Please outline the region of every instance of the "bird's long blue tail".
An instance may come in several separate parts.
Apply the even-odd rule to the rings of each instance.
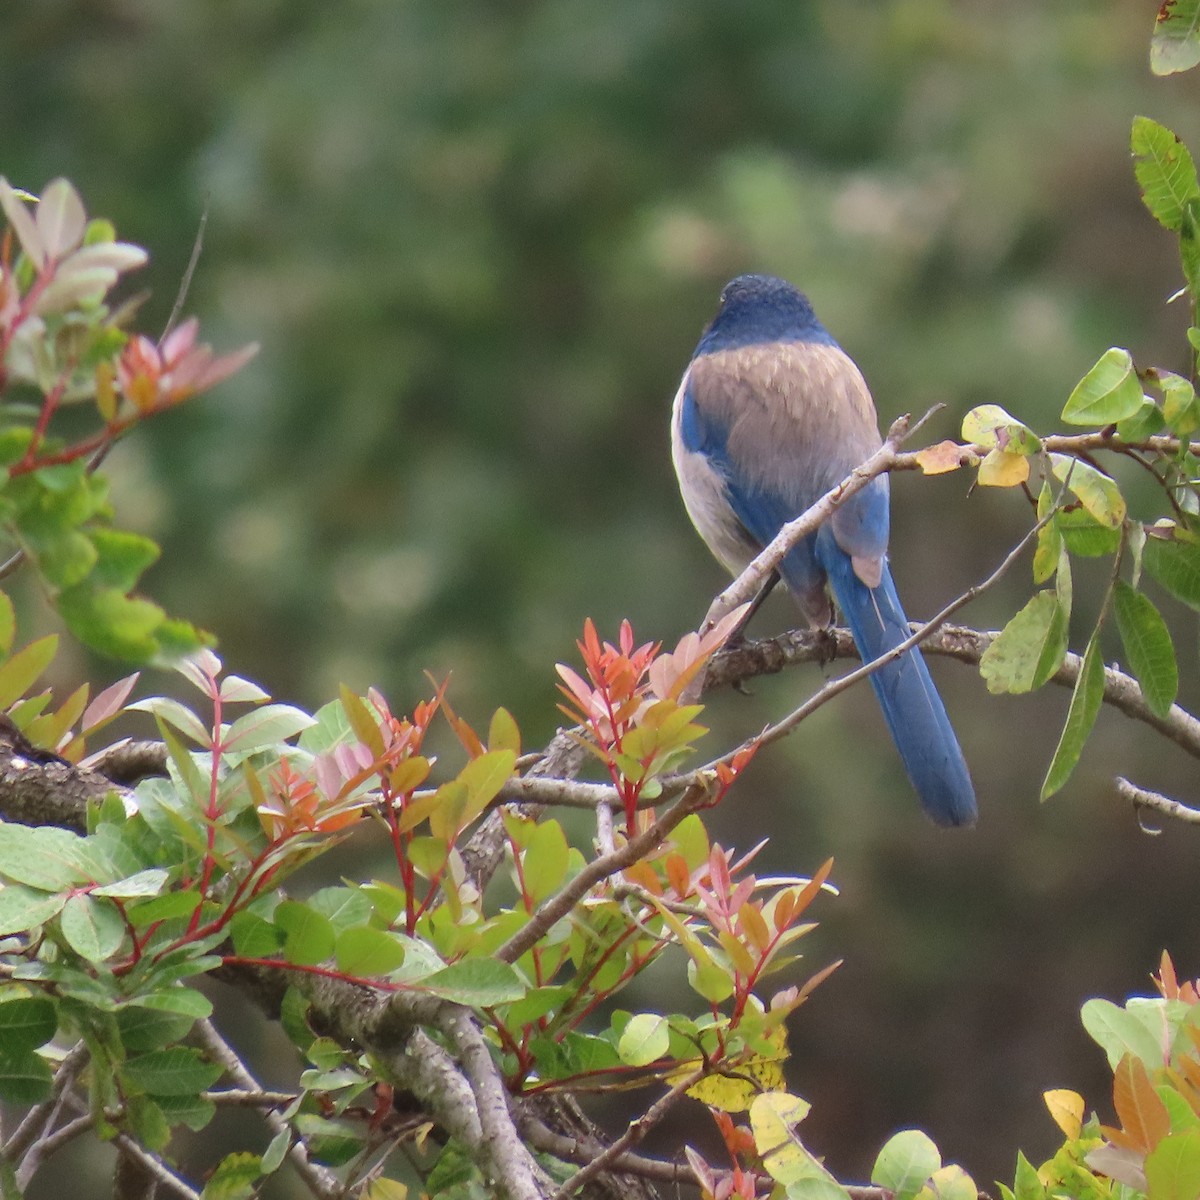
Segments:
[[[960,747],[943,704],[920,653],[914,648],[877,670],[869,677],[908,775],[926,812],[938,825],[955,826],[974,823],[977,813],[973,785]],[[864,663],[870,662],[902,642],[911,633],[885,559],[880,586],[870,590],[854,572],[850,557],[838,546],[828,525],[818,531],[816,553],[829,578],[837,602],[847,621]]]

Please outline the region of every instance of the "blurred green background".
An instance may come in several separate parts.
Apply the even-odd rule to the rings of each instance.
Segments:
[[[798,283],[872,384],[883,421],[942,402],[927,440],[953,436],[968,407],[994,401],[1048,432],[1072,384],[1110,344],[1128,345],[1141,362],[1188,369],[1174,240],[1142,211],[1127,155],[1130,118],[1142,112],[1200,140],[1196,79],[1152,80],[1147,65],[1153,1],[743,0],[255,0],[39,0],[0,17],[0,172],[32,190],[65,173],[124,236],[151,248],[145,325],[162,328],[206,206],[207,241],[188,305],[221,350],[259,339],[262,353],[234,382],[141,431],[110,458],[124,521],[161,539],[166,553],[146,585],[174,611],[218,632],[225,659],[281,697],[316,706],[345,683],[382,686],[402,710],[428,690],[421,671],[452,672],[458,709],[478,722],[504,702],[536,746],[556,724],[553,662],[570,659],[585,615],[611,636],[624,616],[643,637],[671,640],[696,623],[723,577],[687,524],[669,464],[667,416],[678,378],[727,277],[763,269]],[[1077,777],[1050,806],[1036,800],[1068,695],[992,698],[970,668],[934,664],[977,782],[983,819],[972,833],[939,832],[921,818],[867,689],[839,700],[762,759],[712,826],[743,849],[769,835],[763,871],[803,873],[834,854],[841,898],[823,902],[807,963],[847,962],[793,1020],[791,1086],[815,1103],[805,1138],[841,1177],[861,1177],[889,1132],[918,1124],[983,1183],[1011,1173],[1015,1149],[1044,1156],[1056,1134],[1037,1097],[1045,1087],[1075,1086],[1102,1102],[1102,1057],[1077,1022],[1083,998],[1142,991],[1164,945],[1186,975],[1200,973],[1194,915],[1196,832],[1176,826],[1150,837],[1111,794],[1114,771],[1196,800],[1195,772],[1182,756],[1121,717],[1103,716]],[[894,480],[893,564],[911,616],[925,616],[990,570],[1030,520],[1018,494],[969,494],[966,476]],[[713,701],[714,750],[778,717],[820,680],[810,668]],[[1024,602],[1031,585],[1026,564],[963,616],[994,628]],[[1194,622],[1166,603],[1180,636],[1184,702],[1198,703]],[[777,599],[757,618],[757,633],[785,627],[795,614]],[[366,875],[384,865],[367,844],[341,870]],[[707,1121],[697,1115],[684,1134],[707,1144]],[[1080,563],[1076,593],[1103,576]],[[98,679],[116,670],[80,661]]]

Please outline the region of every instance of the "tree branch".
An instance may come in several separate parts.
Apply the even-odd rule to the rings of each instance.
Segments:
[[[1115,781],[1118,794],[1133,805],[1136,811],[1146,809],[1168,817],[1188,823],[1200,823],[1200,810],[1193,808],[1160,793],[1144,789],[1134,784],[1126,778],[1118,776]]]
[[[568,913],[597,883],[630,866],[661,845],[670,831],[685,817],[701,808],[710,801],[712,777],[710,773],[694,773],[692,780],[682,796],[647,829],[636,835],[612,853],[594,859],[557,893],[546,900],[532,915],[529,922],[495,951],[493,957],[505,962],[514,962],[541,939],[554,924]]]
[[[246,1102],[260,1104],[266,1099],[266,1094],[257,1080],[208,1018],[197,1022],[196,1031],[199,1040],[211,1058],[222,1066],[230,1077],[242,1085],[248,1098]],[[310,1191],[320,1200],[333,1200],[342,1195],[343,1190],[337,1177],[323,1167],[310,1161],[303,1141],[296,1141],[289,1147],[288,1156],[293,1166]],[[264,1121],[274,1136],[286,1131],[291,1132],[289,1125],[273,1107],[266,1107],[262,1113]],[[230,1093],[225,1093],[220,1097],[226,1103],[231,1102]]]

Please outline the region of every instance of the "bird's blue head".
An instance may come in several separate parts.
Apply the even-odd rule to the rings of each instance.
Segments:
[[[719,310],[703,334],[696,351],[697,355],[773,342],[803,342],[835,345],[834,340],[816,316],[806,296],[784,280],[769,275],[742,275],[729,282],[722,291]]]

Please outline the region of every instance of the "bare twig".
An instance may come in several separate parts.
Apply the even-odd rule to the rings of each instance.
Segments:
[[[17,1172],[17,1183],[22,1190],[26,1188],[43,1162],[64,1145],[86,1132],[93,1127],[94,1119],[92,1115],[85,1113],[74,1118],[55,1130],[44,1134],[30,1147]]]
[[[209,1056],[223,1067],[228,1075],[242,1085],[246,1099],[243,1103],[263,1104],[267,1095],[237,1054],[208,1018],[197,1022],[196,1034]],[[342,1187],[337,1177],[323,1167],[310,1161],[304,1143],[297,1138],[290,1146],[288,1156],[294,1168],[310,1191],[320,1200],[333,1200],[342,1195]],[[279,1113],[268,1107],[263,1113],[263,1120],[274,1135],[283,1132],[293,1133],[289,1125]],[[231,1104],[231,1092],[215,1094],[212,1099]],[[285,1094],[281,1103],[285,1105],[293,1099]]]
[[[160,342],[166,338],[175,326],[181,314],[201,255],[206,227],[209,214],[209,200],[206,196],[189,260],[180,284],[170,315],[160,338]]]
[[[1200,823],[1200,810],[1193,808],[1160,793],[1141,788],[1125,778],[1118,776],[1115,781],[1117,791],[1121,798],[1130,802],[1136,810],[1148,810],[1170,818],[1188,823]]]
[[[589,1180],[606,1170],[614,1169],[626,1152],[641,1141],[697,1083],[710,1073],[710,1069],[706,1066],[697,1069],[678,1081],[643,1114],[629,1125],[624,1133],[565,1182],[551,1200],[566,1200]]]
[[[521,1120],[521,1128],[531,1145],[567,1162],[586,1165],[606,1151],[607,1147],[599,1141],[578,1136],[570,1136],[556,1132],[534,1115],[526,1115]],[[626,1152],[610,1164],[610,1169],[616,1172],[631,1174],[660,1182],[693,1184],[697,1181],[689,1165],[672,1163]]]
[[[86,1044],[81,1041],[76,1043],[61,1061],[55,1074],[50,1097],[44,1102],[32,1108],[5,1143],[2,1152],[5,1158],[12,1162],[19,1160],[55,1119],[64,1095],[72,1085],[88,1060],[89,1054]]]
[[[994,571],[980,583],[973,585],[905,639],[883,654],[841,677],[828,682],[806,701],[756,739],[760,745],[770,744],[789,733],[813,712],[834,697],[923,642],[954,613],[968,604],[1001,579],[1054,513],[1049,514],[1033,526],[1009,552]],[[731,761],[737,749],[722,757],[724,761]]]

